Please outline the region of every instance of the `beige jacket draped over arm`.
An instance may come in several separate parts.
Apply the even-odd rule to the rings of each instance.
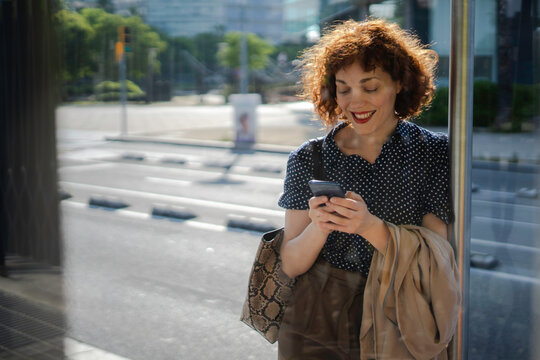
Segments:
[[[457,268],[452,247],[448,241],[424,227],[408,225],[397,226],[387,222],[391,235],[385,255],[376,251],[373,257],[364,295],[363,314],[360,336],[361,359],[448,359],[447,348],[456,328],[461,299]]]

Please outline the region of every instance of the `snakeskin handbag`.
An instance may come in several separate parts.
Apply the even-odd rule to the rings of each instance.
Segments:
[[[258,332],[272,344],[277,341],[282,318],[288,302],[292,296],[295,280],[288,277],[281,269],[280,247],[283,238],[284,230],[281,228],[264,234],[263,233],[250,275],[247,295],[243,306],[240,320]],[[314,179],[324,180],[326,178],[321,155],[321,149],[324,138],[310,140],[313,153],[313,171]]]
[[[263,234],[250,275],[248,287],[248,292],[242,310],[241,320],[249,326],[258,332],[267,340],[273,344],[277,339],[282,318],[289,299],[291,298],[295,280],[289,278],[281,269],[280,248],[283,236],[283,228]]]

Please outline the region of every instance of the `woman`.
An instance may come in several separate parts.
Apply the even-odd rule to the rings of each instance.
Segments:
[[[430,104],[435,88],[433,81],[437,60],[435,52],[422,46],[417,38],[393,24],[380,20],[357,22],[350,20],[334,27],[302,56],[303,95],[314,103],[315,109],[325,125],[333,128],[323,141],[320,152],[327,180],[338,182],[347,192],[346,198],[313,197],[308,185],[313,176],[313,147],[308,141],[289,156],[285,186],[278,205],[286,209],[284,237],[281,249],[283,271],[290,277],[297,279],[294,296],[284,315],[279,337],[279,359],[359,359],[358,338],[362,316],[362,295],[374,251],[384,253],[390,238],[387,222],[399,225],[410,224],[426,227],[445,238],[450,216],[448,188],[448,141],[445,135],[431,132],[408,121]]]

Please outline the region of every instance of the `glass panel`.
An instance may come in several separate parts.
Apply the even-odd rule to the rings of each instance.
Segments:
[[[540,236],[539,229],[540,211],[538,195],[539,183],[540,148],[538,140],[540,108],[538,46],[538,31],[540,24],[537,1],[526,0],[510,1],[489,1],[477,0],[475,20],[475,64],[472,217],[470,315],[469,323],[470,345],[469,354],[472,359],[532,359],[538,356],[537,340],[540,334],[538,306],[539,302]]]
[[[277,349],[238,321],[253,258],[262,231],[282,226],[284,211],[278,205],[289,152],[307,140],[326,133],[320,122],[313,121],[312,105],[298,98],[297,58],[333,21],[379,15],[414,31],[439,54],[436,95],[430,108],[414,121],[430,130],[447,132],[450,41],[450,0],[386,0],[382,1],[304,0],[265,1],[245,0],[164,0],[44,1],[35,6],[21,0],[3,0],[0,16],[3,33],[0,60],[3,105],[11,120],[2,124],[1,181],[2,229],[3,275],[16,268],[17,279],[0,278],[0,295],[13,290],[14,280],[27,285],[24,301],[19,302],[0,296],[0,354],[15,347],[41,353],[41,349],[6,341],[2,331],[10,306],[34,313],[47,324],[54,352],[112,353],[128,358],[177,358],[242,359],[254,353],[257,359],[277,358]],[[540,351],[535,339],[539,339],[540,267],[539,213],[540,29],[539,0],[476,0],[472,221],[469,347],[470,359],[534,359]],[[242,76],[242,30],[247,33],[245,59],[249,92],[256,95],[243,103],[234,101]],[[63,235],[62,275],[58,266],[59,242],[52,234],[47,241],[29,241],[55,231]],[[51,314],[34,308],[36,294],[47,294],[54,310]],[[18,254],[28,254],[28,247],[51,258],[44,264]],[[56,115],[56,160],[52,130],[54,110]],[[50,87],[57,79],[59,106]],[[63,197],[57,213],[56,187]],[[9,233],[15,229],[24,241]]]

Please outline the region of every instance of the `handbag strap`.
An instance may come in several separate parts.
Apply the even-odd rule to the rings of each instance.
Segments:
[[[325,137],[320,137],[310,140],[311,148],[312,146],[313,172],[313,178],[317,180],[326,180],[324,165],[322,159],[322,145]]]

